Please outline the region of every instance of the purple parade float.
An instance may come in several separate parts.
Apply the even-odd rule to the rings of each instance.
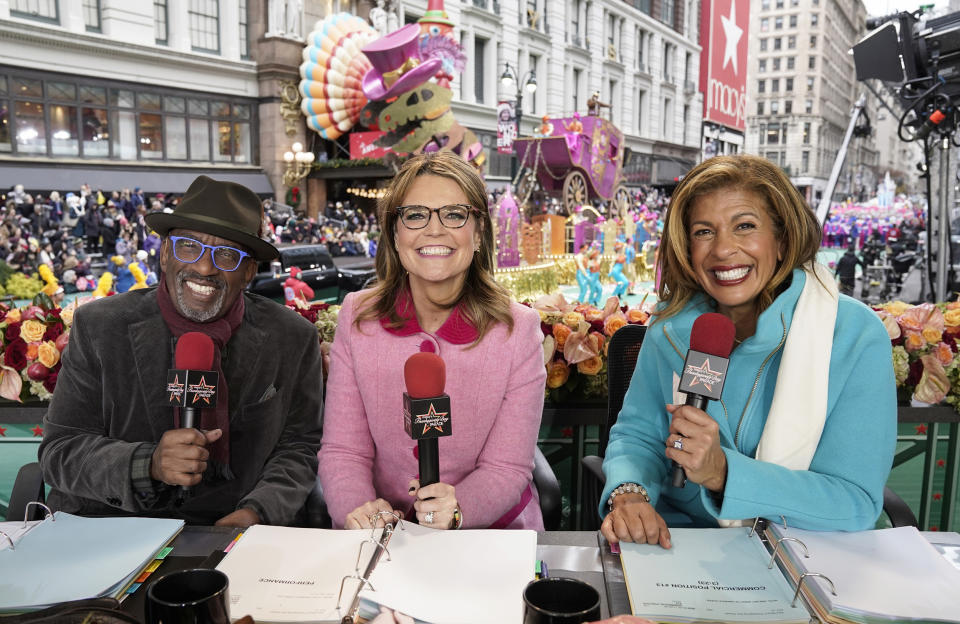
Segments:
[[[521,168],[517,194],[519,203],[524,204],[532,196],[545,202],[557,196],[566,215],[573,215],[578,207],[591,204],[595,198],[612,205],[615,214],[622,214],[631,204],[630,194],[623,183],[622,173],[623,159],[623,133],[608,120],[594,115],[582,116],[575,112],[572,117],[543,118],[543,122],[534,136],[515,139],[513,143]]]

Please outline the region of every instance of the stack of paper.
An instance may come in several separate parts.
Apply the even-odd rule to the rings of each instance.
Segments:
[[[61,602],[100,597],[119,597],[145,566],[151,562],[159,551],[179,533],[184,523],[180,520],[145,518],[85,518],[57,512],[17,539],[14,548],[0,549],[0,612],[18,612],[44,608]]]

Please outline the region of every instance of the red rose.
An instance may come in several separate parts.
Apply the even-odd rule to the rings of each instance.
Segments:
[[[923,365],[922,361],[918,359],[910,363],[909,373],[905,384],[910,387],[914,387],[919,383],[923,373]]]
[[[594,321],[589,321],[591,326],[591,331],[595,331],[602,334],[604,331],[604,322],[601,320],[592,320]]]
[[[7,326],[4,337],[5,337],[5,342],[9,344],[11,342],[19,338],[20,334],[20,324],[18,321],[17,323],[13,323]]]
[[[25,342],[18,337],[14,340],[10,341],[5,350],[4,355],[4,363],[17,371],[23,370],[27,364],[26,352],[27,346]]]
[[[44,378],[43,385],[48,392],[53,393],[55,388],[58,376],[59,369],[59,365],[51,370],[45,380]]]
[[[45,341],[56,341],[59,336],[63,333],[63,326],[60,322],[56,322],[48,326],[48,328],[44,334],[43,339]]]
[[[551,324],[541,321],[541,329],[544,336],[549,336],[553,334],[553,327]],[[17,335],[19,337],[19,329]]]

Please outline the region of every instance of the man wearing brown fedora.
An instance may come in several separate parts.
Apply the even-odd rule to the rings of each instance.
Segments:
[[[279,251],[260,238],[261,206],[257,195],[243,186],[202,176],[195,179],[174,212],[153,211],[145,217],[148,225],[164,237],[160,252],[161,277],[158,286],[102,299],[78,307],[53,398],[45,418],[39,456],[45,482],[52,487],[47,503],[55,509],[86,515],[140,515],[180,517],[192,523],[240,526],[295,523],[316,478],[322,404],[321,361],[316,328],[298,314],[265,298],[243,291],[256,272],[257,261],[270,261]],[[181,427],[178,411],[169,406],[166,389],[167,369],[173,369],[177,338],[190,331],[208,334],[214,343],[212,369],[219,373],[216,408],[200,409],[196,429]],[[191,488],[186,498],[181,485]]]

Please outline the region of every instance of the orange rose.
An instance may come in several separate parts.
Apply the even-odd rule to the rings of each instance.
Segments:
[[[567,364],[561,360],[554,360],[547,366],[547,375],[546,386],[551,389],[556,389],[564,385],[568,379],[570,374],[570,370]]]
[[[552,331],[553,335],[556,340],[556,345],[558,350],[562,350],[565,344],[566,340],[572,332],[572,329],[566,325],[561,323],[555,323],[552,327]]]
[[[61,310],[60,317],[64,324],[68,327],[72,324],[72,320],[76,307],[77,306],[71,305]]]
[[[38,353],[38,343],[28,343],[27,346],[25,355],[28,360],[36,360]]]
[[[21,321],[21,312],[19,308],[15,308],[8,311],[5,316],[4,321],[8,323],[15,323]]]
[[[604,333],[608,336],[612,336],[619,329],[627,324],[627,319],[623,314],[618,312],[606,318],[604,322]]]
[[[960,309],[960,301],[954,301],[946,304],[945,308],[947,309],[945,310],[951,310]]]
[[[629,323],[636,324],[643,324],[647,322],[649,315],[641,310],[636,308],[632,308],[627,311],[626,316]]]
[[[570,311],[563,316],[562,321],[564,324],[573,329],[579,328],[579,323],[584,320],[584,316],[580,312],[574,311]]]
[[[935,350],[935,354],[942,365],[947,366],[951,363],[955,355],[947,343],[942,342],[937,345]]]
[[[952,309],[948,307],[948,310],[944,314],[945,325],[948,327],[955,327],[960,326],[960,308],[952,308]]]
[[[597,320],[602,320],[603,310],[591,307],[584,312],[585,320],[589,322]]]
[[[42,340],[43,336],[46,331],[46,326],[42,322],[33,319],[22,322],[20,336],[26,343],[36,342]]]
[[[895,316],[899,316],[905,312],[912,307],[911,305],[901,301],[896,301],[885,304],[882,309]]]
[[[926,342],[922,335],[918,332],[912,331],[907,331],[905,337],[903,347],[909,352],[916,351],[923,348],[926,344]]]
[[[60,361],[60,352],[57,348],[55,342],[51,341],[46,341],[39,344],[37,351],[37,358],[39,362],[48,368],[52,368]]]
[[[936,344],[941,340],[942,336],[942,331],[936,328],[932,327],[926,327],[920,332],[925,341],[930,344]]]
[[[603,360],[598,356],[594,356],[577,364],[577,368],[580,373],[593,376],[597,375],[603,367]]]

